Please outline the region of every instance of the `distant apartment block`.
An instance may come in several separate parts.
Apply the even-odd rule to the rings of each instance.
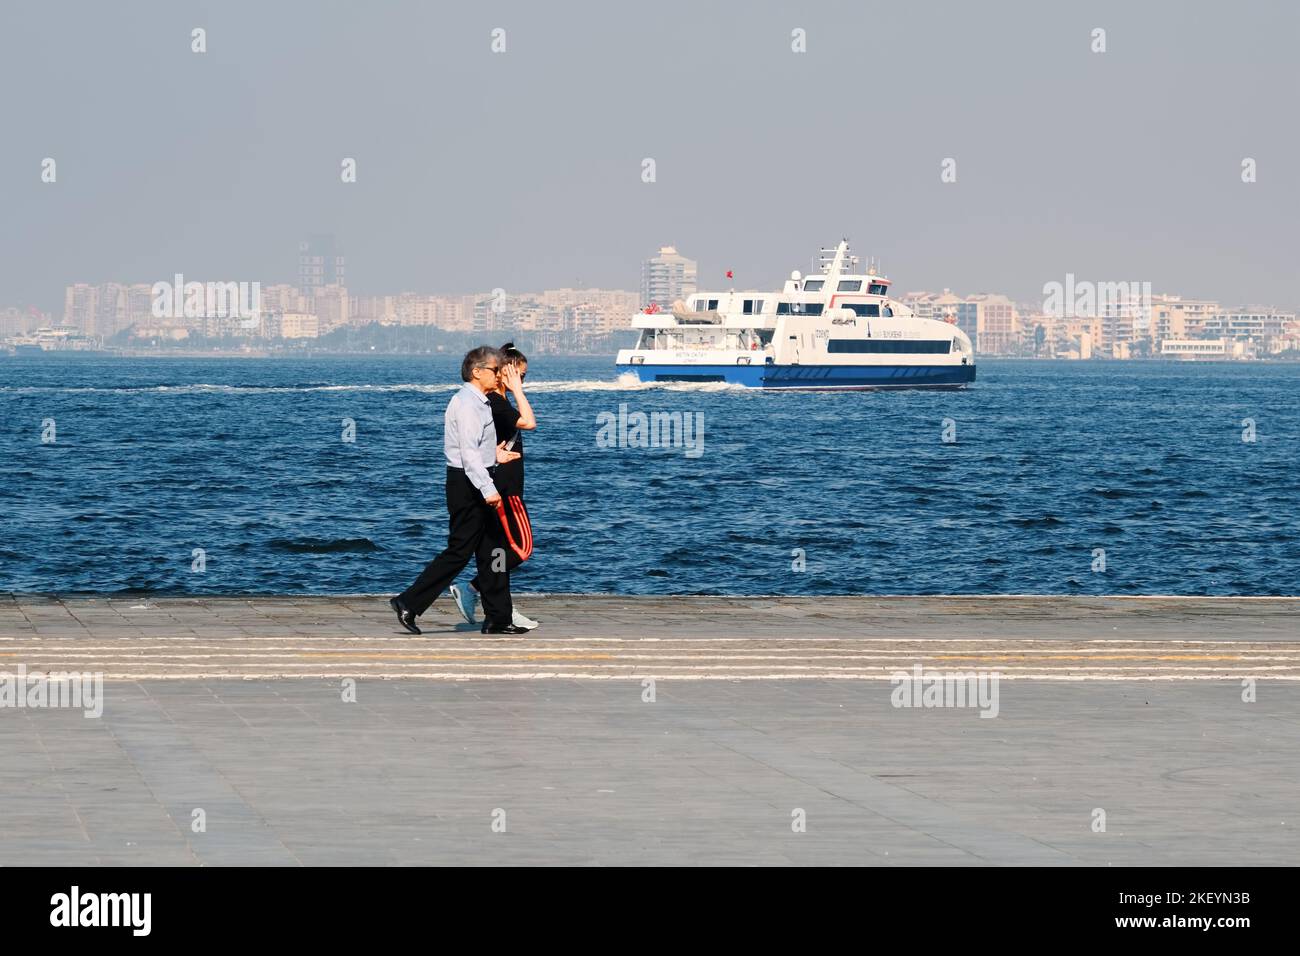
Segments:
[[[66,287],[63,321],[64,325],[87,331],[94,325],[97,310],[98,290],[96,286],[84,283],[78,283]]]
[[[96,285],[79,283],[65,287],[65,299],[62,325],[80,330],[84,335],[108,338],[138,323],[152,321],[152,285],[147,283],[129,285],[113,282]]]
[[[311,295],[315,289],[325,286],[342,286],[346,284],[345,267],[345,259],[334,237],[329,235],[317,235],[299,243],[298,271],[299,279],[299,291],[305,295]]]
[[[297,287],[289,284],[262,285],[260,299],[261,310],[264,315],[303,312],[310,311],[308,298],[301,293]]]
[[[486,334],[509,330],[530,332],[573,333],[582,336],[607,334],[627,328],[631,317],[638,309],[638,293],[618,290],[564,288],[534,293],[507,294],[481,293],[466,298],[466,311],[472,318],[472,331]]]
[[[1063,317],[1045,313],[1033,314],[1027,310],[1020,313],[1021,339],[1018,348],[1004,354],[1029,357],[1075,359],[1093,359],[1100,332],[1100,320],[1095,318]]]
[[[919,317],[946,321],[954,324],[969,336],[976,351],[985,354],[1011,354],[1018,345],[1021,333],[1018,306],[1004,294],[980,293],[962,297],[945,288],[942,293],[916,292],[906,294],[899,299]]]
[[[16,307],[7,307],[0,310],[0,336],[22,336],[38,328],[50,326],[52,322],[51,316],[34,308],[23,309]]]
[[[279,337],[286,339],[294,339],[317,338],[320,334],[320,322],[316,315],[305,313],[284,313],[279,318]]]
[[[320,334],[325,334],[336,329],[349,325],[350,313],[350,301],[346,287],[331,284],[314,288],[311,298],[312,311],[318,317]]]
[[[639,307],[655,304],[662,308],[669,308],[676,300],[683,300],[697,290],[697,263],[680,255],[674,246],[663,246],[657,255],[643,261],[642,265]]]
[[[974,325],[974,334],[969,333],[976,349],[987,354],[1012,354],[1018,345],[1020,332],[1017,306],[1005,295],[989,293],[980,293],[968,297],[967,304],[975,306],[974,315],[967,322]]]
[[[1282,312],[1267,307],[1249,306],[1239,310],[1218,312],[1207,317],[1202,328],[1202,337],[1220,337],[1236,341],[1252,341],[1262,344],[1294,338],[1298,334],[1296,313]]]
[[[351,301],[350,314],[354,323],[358,325],[364,325],[374,323],[388,326],[397,325],[396,296],[354,296]]]
[[[449,331],[468,331],[462,298],[457,296],[434,296],[407,292],[396,295],[353,298],[354,308],[350,320],[351,325],[362,325],[374,322],[385,325],[434,327]]]
[[[1101,333],[1098,344],[1103,354],[1116,358],[1129,358],[1135,338],[1144,337],[1149,325],[1149,316],[1141,300],[1130,300],[1125,293],[1116,301],[1106,300],[1101,315]]]

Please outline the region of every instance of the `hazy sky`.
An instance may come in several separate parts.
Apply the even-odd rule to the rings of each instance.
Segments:
[[[636,289],[641,260],[667,242],[699,261],[703,285],[767,288],[844,234],[860,253],[879,257],[898,290],[998,291],[1035,300],[1047,280],[1150,281],[1154,291],[1299,307],[1296,228],[1300,202],[1300,4],[1291,2],[1163,3],[555,2],[2,2],[0,30],[0,303],[60,310],[65,283],[170,279],[295,281],[298,239],[333,232],[346,251],[349,288],[356,294],[536,289],[577,284]],[[208,53],[190,52],[192,28],[206,28]],[[342,158],[357,159],[358,182],[340,182]],[[42,158],[57,160],[57,183],[40,182]],[[939,181],[944,157],[957,159],[957,183]],[[1257,160],[1258,182],[1241,182],[1242,158]],[[490,32],[505,28],[507,52],[492,54]],[[655,158],[657,182],[641,182],[642,158]],[[793,29],[807,30],[807,53],[791,52]],[[1106,29],[1106,53],[1090,51],[1095,27]]]

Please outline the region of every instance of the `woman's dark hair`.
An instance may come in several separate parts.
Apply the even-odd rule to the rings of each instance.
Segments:
[[[467,353],[462,362],[461,371],[462,380],[466,382],[472,381],[472,372],[475,367],[495,362],[499,365],[505,363],[505,356],[498,350],[492,347],[484,345],[475,348]]]
[[[513,342],[506,342],[499,350],[504,357],[505,361],[511,364],[527,363],[528,359],[522,352],[515,347]]]

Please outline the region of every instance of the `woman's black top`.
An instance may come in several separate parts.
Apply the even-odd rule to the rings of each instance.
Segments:
[[[523,453],[523,435],[516,426],[521,414],[506,397],[495,392],[489,392],[487,397],[492,411],[497,443],[508,442],[514,437],[516,443],[507,450]],[[501,495],[523,495],[524,475],[524,462],[522,458],[507,463],[498,465],[492,481]]]

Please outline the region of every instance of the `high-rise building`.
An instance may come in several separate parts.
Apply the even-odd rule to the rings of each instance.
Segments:
[[[1161,352],[1161,343],[1167,340],[1181,340],[1185,338],[1187,329],[1187,315],[1185,307],[1180,297],[1166,294],[1152,295],[1150,322],[1150,335],[1154,352]]]
[[[331,285],[345,285],[345,260],[341,250],[332,235],[316,235],[299,243],[299,290],[304,295],[311,295],[316,288]]]
[[[680,255],[673,246],[660,247],[659,254],[643,261],[642,266],[640,303],[642,307],[655,304],[664,309],[671,307],[672,303],[693,294],[697,289],[697,263]]]
[[[968,297],[966,302],[977,306],[973,323],[976,331],[972,334],[969,328],[962,325],[960,308],[958,314],[958,325],[970,334],[974,347],[985,354],[1012,354],[1019,343],[1020,329],[1018,311],[1014,303],[1005,295],[989,293],[980,293]]]
[[[126,320],[127,326],[142,326],[155,324],[155,318],[153,314],[153,305],[154,299],[152,285],[145,283],[136,283],[129,286],[126,295]]]
[[[1116,283],[1117,289],[1104,295],[1100,289],[1097,294],[1097,312],[1102,320],[1100,341],[1094,343],[1103,354],[1115,358],[1130,358],[1134,345],[1151,336],[1152,318],[1152,307],[1149,285],[1142,291],[1135,288],[1136,283]]]
[[[97,300],[96,317],[93,329],[87,330],[89,334],[110,337],[129,326],[128,313],[128,286],[114,282],[99,285]]]
[[[96,319],[98,295],[98,290],[96,286],[84,283],[79,283],[65,287],[65,300],[63,325],[74,327],[88,333],[93,331]]]

